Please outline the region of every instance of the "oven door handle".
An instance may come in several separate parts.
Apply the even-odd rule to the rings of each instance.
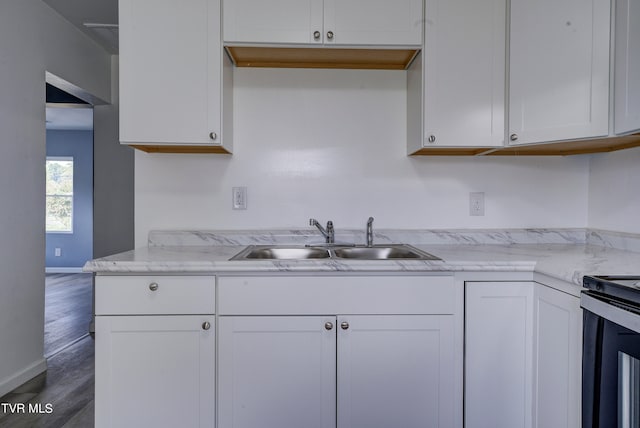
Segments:
[[[640,333],[640,312],[635,308],[624,309],[615,305],[615,301],[610,299],[604,300],[586,291],[581,292],[581,307],[590,312],[603,318],[611,321],[632,331]]]

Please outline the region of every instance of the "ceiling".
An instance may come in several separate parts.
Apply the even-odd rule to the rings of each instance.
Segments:
[[[99,44],[109,53],[118,54],[118,0],[41,0],[77,28]],[[93,109],[88,106],[80,105],[81,100],[59,99],[59,94],[53,97],[48,88],[47,95],[46,128],[52,130],[93,130]]]
[[[50,104],[46,108],[46,130],[58,130],[93,131],[93,110],[90,105],[68,105],[60,108]]]
[[[108,52],[112,54],[118,54],[118,33],[117,29],[118,19],[118,0],[41,0],[61,15],[68,21],[102,46]]]

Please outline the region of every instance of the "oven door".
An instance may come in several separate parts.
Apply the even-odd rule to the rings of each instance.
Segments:
[[[581,297],[581,305],[584,309],[582,419],[582,428],[640,428],[640,308],[625,301],[621,301],[590,291],[583,291]]]

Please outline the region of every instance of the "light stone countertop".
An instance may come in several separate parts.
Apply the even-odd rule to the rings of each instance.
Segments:
[[[333,259],[297,260],[252,260],[230,261],[229,259],[250,244],[285,244],[302,245],[319,241],[312,231],[262,232],[251,231],[235,232],[186,232],[178,231],[150,233],[149,246],[87,262],[83,270],[100,274],[199,273],[216,274],[244,272],[458,272],[534,272],[581,286],[583,275],[640,275],[640,238],[636,235],[581,229],[549,230],[543,229],[514,231],[384,231],[376,234],[376,244],[403,242],[441,258],[441,261],[425,260],[355,260]],[[348,242],[361,242],[360,233],[356,231],[340,235]]]

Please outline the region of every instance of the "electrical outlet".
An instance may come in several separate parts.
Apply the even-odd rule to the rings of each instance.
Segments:
[[[247,187],[241,186],[243,187],[232,187],[232,208],[235,210],[247,210]]]
[[[485,209],[484,192],[470,192],[469,195],[469,216],[485,216]]]
[[[56,248],[55,247],[54,252],[55,257],[60,257],[61,255],[61,248]]]

